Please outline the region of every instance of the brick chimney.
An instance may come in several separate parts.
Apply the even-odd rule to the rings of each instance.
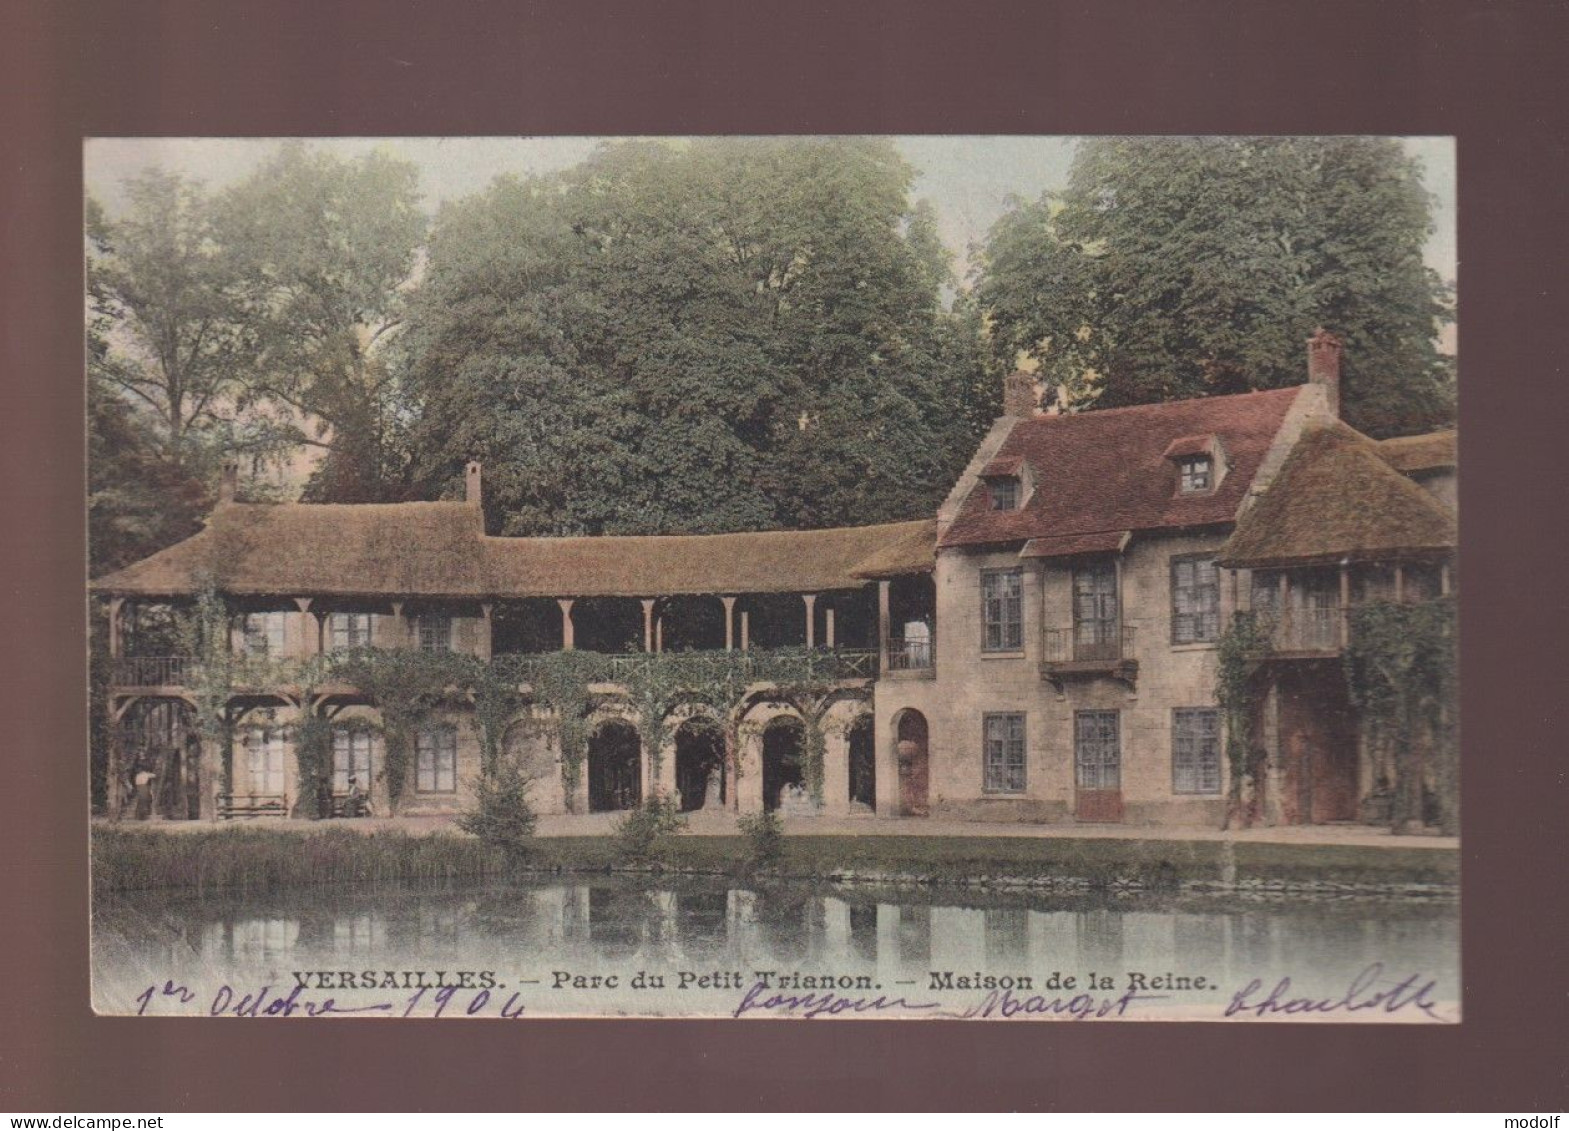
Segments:
[[[237,493],[238,463],[233,460],[227,460],[222,464],[218,496],[218,503],[223,504],[235,503]]]
[[[1338,337],[1320,326],[1308,341],[1308,382],[1324,386],[1330,413],[1336,417],[1340,416],[1341,388],[1341,360],[1344,342]]]
[[[476,460],[472,460],[467,463],[465,480],[466,490],[465,499],[467,504],[475,507],[482,505],[482,488],[481,463]]]
[[[1028,418],[1040,414],[1039,399],[1036,375],[1019,369],[1004,379],[1003,416]]]

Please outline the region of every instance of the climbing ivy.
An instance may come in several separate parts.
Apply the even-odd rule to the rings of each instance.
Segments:
[[[1264,755],[1255,730],[1260,691],[1257,676],[1260,662],[1267,653],[1269,641],[1267,629],[1252,614],[1234,616],[1218,641],[1216,689],[1217,702],[1223,714],[1229,779],[1227,824],[1250,825],[1256,817],[1246,801],[1250,786],[1255,786]]]
[[[1392,826],[1396,831],[1425,819],[1423,753],[1430,752],[1440,828],[1447,833],[1458,833],[1458,791],[1456,607],[1452,596],[1416,603],[1372,602],[1352,610],[1345,668],[1351,701],[1360,713],[1370,744],[1391,755],[1395,772]]]

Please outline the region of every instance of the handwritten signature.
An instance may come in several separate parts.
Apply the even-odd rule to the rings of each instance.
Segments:
[[[1375,962],[1359,973],[1344,993],[1321,997],[1290,996],[1292,981],[1289,977],[1282,977],[1267,993],[1263,993],[1263,982],[1256,978],[1234,994],[1225,1009],[1223,1016],[1229,1018],[1244,1014],[1259,1018],[1277,1015],[1353,1013],[1375,1010],[1392,1015],[1407,1010],[1417,1010],[1435,1020],[1448,1021],[1439,1011],[1439,1003],[1433,999],[1437,983],[1416,973],[1377,988],[1384,980],[1384,963]]]
[[[278,994],[270,984],[246,993],[225,983],[204,1006],[208,1015],[248,1018],[305,1016],[309,1017],[363,1015],[440,1018],[445,1015],[482,1016],[516,1019],[525,1012],[517,991],[505,998],[490,990],[447,986],[436,989],[420,988],[403,1001],[384,1001],[358,1005],[346,1005],[331,997],[319,999],[304,997],[305,986],[296,983],[286,994]],[[195,1003],[199,994],[189,987],[168,979],[162,986],[152,985],[136,997],[138,1016],[145,1015],[154,1002],[169,1001],[185,1007]]]

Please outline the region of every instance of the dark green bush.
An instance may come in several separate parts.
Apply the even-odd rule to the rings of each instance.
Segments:
[[[462,814],[458,822],[460,828],[503,852],[511,863],[520,863],[533,853],[536,818],[529,799],[531,782],[512,758],[501,758],[489,774],[482,775],[476,786],[474,805]]]
[[[617,824],[615,834],[618,855],[623,861],[640,864],[655,862],[661,860],[669,840],[685,828],[685,818],[681,816],[674,799],[656,794],[632,811]]]
[[[775,811],[764,811],[760,813],[745,815],[739,818],[738,827],[746,844],[746,864],[750,869],[774,867],[782,860],[784,851],[784,829],[782,820]]]

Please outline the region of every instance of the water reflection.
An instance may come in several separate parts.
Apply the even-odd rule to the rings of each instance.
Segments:
[[[741,888],[703,879],[652,884],[621,876],[563,882],[316,888],[255,897],[172,897],[151,893],[104,902],[95,911],[95,1001],[112,1012],[152,981],[170,977],[272,980],[285,985],[301,970],[495,970],[503,981],[548,987],[556,971],[581,973],[713,971],[794,971],[867,976],[878,984],[926,986],[932,970],[1032,975],[1174,971],[1211,977],[1223,990],[1255,976],[1313,975],[1330,983],[1348,980],[1372,961],[1440,978],[1448,998],[1458,994],[1458,914],[1454,902],[1375,900],[1249,902],[1212,896],[1062,896],[820,887],[783,883]],[[644,1011],[699,1012],[727,1008],[731,995],[646,999]],[[627,1006],[624,999],[550,998],[540,1011],[606,1012]]]

